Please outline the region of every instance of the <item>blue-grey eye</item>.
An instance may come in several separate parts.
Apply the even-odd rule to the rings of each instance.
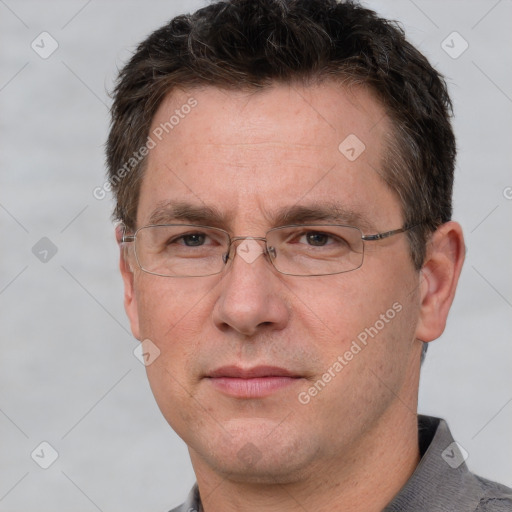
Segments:
[[[316,246],[323,246],[327,244],[330,237],[330,236],[324,233],[316,232],[311,232],[307,234],[306,235],[307,242],[311,245]]]
[[[199,246],[203,245],[206,237],[206,235],[199,233],[194,233],[196,234],[192,234],[184,235],[182,238],[184,245],[192,247]]]

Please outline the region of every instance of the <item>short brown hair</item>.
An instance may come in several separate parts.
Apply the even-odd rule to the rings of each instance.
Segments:
[[[456,151],[455,140],[450,121],[452,108],[445,81],[422,54],[406,40],[403,31],[396,23],[380,18],[373,12],[351,1],[321,0],[230,0],[216,2],[191,14],[177,16],[142,42],[119,75],[113,95],[112,120],[106,151],[110,184],[116,199],[114,217],[134,229],[140,186],[145,167],[145,154],[141,156],[139,149],[145,146],[154,114],[165,96],[175,89],[208,85],[231,89],[260,89],[276,83],[311,82],[332,78],[363,85],[370,88],[385,108],[392,122],[393,130],[384,159],[382,177],[400,200],[406,225],[422,224],[408,232],[413,262],[418,270],[423,265],[428,235],[451,217],[453,177]],[[139,156],[127,167],[136,152]]]

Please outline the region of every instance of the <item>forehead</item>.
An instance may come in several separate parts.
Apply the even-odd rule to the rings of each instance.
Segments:
[[[386,203],[390,218],[399,214],[398,202],[381,178],[385,135],[391,129],[383,108],[368,91],[361,88],[348,88],[329,82],[313,86],[276,85],[256,92],[227,90],[209,87],[174,92],[166,97],[155,114],[149,134],[155,145],[150,151],[141,188],[137,223],[142,226],[157,209],[162,210],[162,205],[175,202],[213,208],[222,214],[227,222],[272,223],[277,211],[282,218],[284,209],[303,204],[310,206],[323,203],[353,212],[360,217],[387,216],[381,212]]]

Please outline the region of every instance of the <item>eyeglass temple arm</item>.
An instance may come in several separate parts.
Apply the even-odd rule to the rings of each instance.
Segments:
[[[415,226],[409,226],[411,227],[406,227],[381,233],[379,233],[371,235],[364,235],[363,234],[362,239],[366,241],[374,241],[383,239],[387,238],[396,234],[402,233],[410,229]]]
[[[126,233],[127,229],[126,225],[122,224],[119,225],[122,227],[123,231],[121,239],[122,244],[123,243],[134,242],[135,240],[135,235],[129,235]]]

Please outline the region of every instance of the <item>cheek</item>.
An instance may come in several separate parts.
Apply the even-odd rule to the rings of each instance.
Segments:
[[[316,367],[315,376],[302,390],[301,399],[309,418],[318,423],[344,425],[349,416],[354,424],[362,428],[378,417],[397,396],[401,396],[413,352],[413,342],[417,312],[416,299],[406,284],[397,282],[390,286],[378,286],[375,281],[370,280],[372,284],[352,286],[347,282],[316,290],[316,294],[312,290],[300,301],[319,314],[306,313],[307,308],[301,307],[302,329],[309,335],[308,339],[314,347],[314,353],[319,355],[320,362]],[[343,435],[350,436],[354,432],[349,429]],[[335,445],[340,440],[332,440]],[[325,414],[326,409],[330,411],[329,415]],[[338,435],[340,429],[334,429]]]
[[[153,337],[163,344],[165,340],[175,338],[173,332],[179,330],[193,330],[201,325],[207,315],[206,305],[212,288],[204,279],[201,283],[190,280],[181,280],[177,282],[176,279],[159,277],[141,273],[136,280],[135,284],[136,296],[142,336],[149,338]]]
[[[157,276],[143,276],[136,289],[141,339],[148,339],[158,347],[159,355],[155,363],[147,367],[148,378],[157,399],[160,393],[165,393],[169,398],[187,390],[191,384],[191,369],[199,352],[205,345],[205,330],[210,321],[211,286],[202,286],[198,290],[198,285],[190,282],[173,283]]]
[[[156,401],[163,415],[172,427],[181,435],[186,435],[188,426],[191,422],[189,417],[191,413],[187,405],[195,392],[194,374],[192,370],[195,359],[202,346],[204,350],[204,329],[208,319],[207,309],[209,288],[198,293],[198,287],[185,283],[172,283],[163,278],[151,275],[147,280],[145,276],[138,283],[137,292],[138,308],[140,323],[141,339],[149,339],[158,347],[159,355],[146,369],[148,380]]]
[[[295,300],[294,310],[297,323],[302,324],[302,328],[309,331],[311,342],[319,341],[318,348],[321,352],[328,352],[330,347],[338,351],[343,349],[345,344],[355,337],[378,318],[378,314],[387,300],[361,282],[360,276],[353,272],[309,281],[305,284],[292,289]]]
[[[386,273],[365,274],[356,272],[333,276],[325,281],[319,280],[310,282],[302,289],[298,288],[293,290],[298,299],[295,306],[296,320],[302,330],[306,331],[307,337],[327,368],[339,357],[350,351],[346,356],[351,360],[372,360],[377,364],[390,358],[396,358],[401,354],[406,358],[411,347],[418,313],[418,300],[413,276],[398,272],[395,279],[389,279],[389,268]]]

